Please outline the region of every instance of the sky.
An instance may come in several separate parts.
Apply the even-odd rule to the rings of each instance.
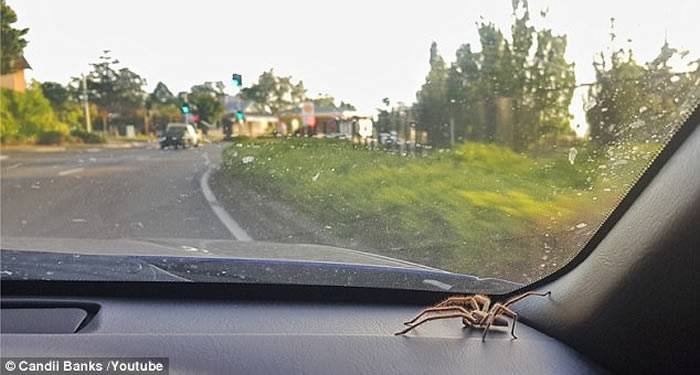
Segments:
[[[147,0],[6,0],[19,16],[18,26],[30,28],[25,54],[32,68],[27,76],[42,81],[68,82],[70,78],[87,72],[105,49],[111,50],[112,56],[147,80],[149,91],[161,80],[175,93],[206,81],[222,81],[227,84],[229,93],[235,93],[230,80],[232,73],[242,73],[245,87],[254,82],[262,71],[274,68],[275,72],[302,80],[310,95],[325,93],[355,105],[362,112],[373,114],[385,96],[393,102],[412,103],[428,71],[429,46],[434,40],[446,61],[453,62],[455,50],[462,44],[471,43],[474,50],[480,50],[476,26],[481,18],[493,22],[507,34],[512,20],[511,0],[470,1],[466,0],[399,1],[391,0],[316,1],[308,0],[285,1]],[[656,56],[666,37],[674,47],[690,50],[692,58],[700,57],[700,27],[695,17],[700,13],[700,0],[630,1],[592,0],[580,1],[531,1],[530,6],[534,24],[568,36],[567,58],[576,64],[577,83],[594,81],[592,57],[609,46],[610,17],[615,17],[618,47],[632,48],[638,61],[646,61]],[[582,122],[582,90],[578,90],[572,106],[576,124]],[[538,14],[548,9],[547,17],[543,20]]]

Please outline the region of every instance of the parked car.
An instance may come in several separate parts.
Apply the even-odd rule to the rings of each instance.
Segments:
[[[163,136],[160,139],[160,147],[163,149],[170,146],[176,149],[180,146],[184,148],[192,146],[199,147],[200,139],[199,135],[192,125],[181,123],[169,123],[167,126]]]

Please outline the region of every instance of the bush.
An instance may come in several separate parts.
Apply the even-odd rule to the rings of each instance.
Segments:
[[[74,137],[81,140],[83,143],[90,144],[97,144],[106,143],[106,139],[102,135],[95,133],[90,133],[82,129],[73,129],[70,134]]]
[[[68,132],[68,126],[58,120],[49,102],[43,95],[39,84],[35,82],[23,93],[16,92],[4,89],[0,90],[0,140],[4,143],[10,141],[26,141],[36,139],[38,142],[41,135],[43,141],[55,141],[57,137],[63,140]],[[60,135],[42,134],[52,132],[60,133]]]
[[[41,145],[58,145],[64,142],[66,138],[66,136],[62,131],[54,130],[48,131],[42,131],[37,137],[37,143]]]

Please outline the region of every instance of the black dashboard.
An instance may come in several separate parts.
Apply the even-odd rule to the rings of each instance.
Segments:
[[[581,374],[605,372],[601,368],[564,344],[522,323],[517,326],[518,339],[514,341],[506,330],[492,330],[484,343],[478,330],[463,327],[459,319],[427,323],[406,336],[394,336],[404,322],[424,306],[418,305],[296,302],[245,301],[192,298],[129,299],[125,298],[54,297],[46,299],[4,297],[3,302],[3,331],[1,347],[4,357],[168,357],[170,374],[223,374],[227,373],[290,374],[494,374],[518,373],[557,374],[572,373]],[[27,321],[41,319],[44,333],[38,331],[35,324]]]

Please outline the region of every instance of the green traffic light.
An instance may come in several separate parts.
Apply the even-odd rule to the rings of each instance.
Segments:
[[[181,108],[182,112],[185,114],[189,113],[190,111],[189,105],[187,104],[183,104]]]
[[[244,115],[243,111],[237,111],[236,114],[236,119],[239,121],[243,121],[244,119]]]
[[[242,87],[242,76],[239,74],[233,74],[232,76],[232,80],[235,86],[240,87]]]

